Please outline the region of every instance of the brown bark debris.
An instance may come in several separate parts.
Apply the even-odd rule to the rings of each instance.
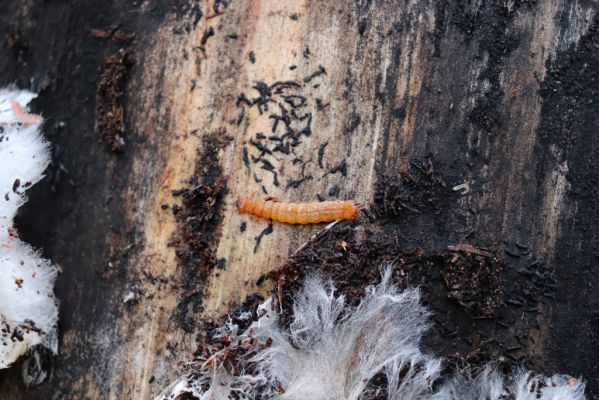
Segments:
[[[125,147],[125,142],[124,138],[126,130],[125,121],[125,113],[123,105],[124,96],[127,80],[128,68],[131,64],[131,49],[121,49],[111,56],[105,56],[100,77],[97,88],[96,95],[96,103],[95,124],[96,132],[100,135],[102,140],[111,151],[116,152],[123,152]]]

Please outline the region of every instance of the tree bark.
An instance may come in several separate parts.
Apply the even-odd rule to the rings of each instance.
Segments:
[[[32,108],[46,117],[44,132],[53,145],[53,162],[44,181],[34,188],[17,224],[22,236],[63,268],[55,291],[61,302],[59,355],[49,361],[50,376],[35,389],[22,386],[19,365],[0,372],[0,398],[152,398],[180,374],[176,362],[188,360],[210,321],[219,321],[253,293],[267,294],[273,283],[256,284],[262,275],[276,268],[323,226],[291,226],[252,220],[236,212],[237,195],[263,192],[282,201],[317,201],[317,197],[352,199],[376,211],[382,183],[410,172],[411,166],[431,165],[444,186],[435,209],[413,202],[397,218],[381,213],[375,222],[363,216],[355,223],[394,236],[402,249],[442,252],[450,245],[465,243],[490,251],[505,262],[505,284],[509,287],[517,269],[540,259],[555,280],[554,292],[534,307],[535,326],[521,347],[535,369],[585,377],[589,399],[599,398],[599,319],[598,210],[599,144],[595,136],[599,125],[599,6],[593,1],[346,1],[270,1],[160,2],[3,0],[0,18],[0,85],[15,84],[41,93]],[[123,112],[124,133],[114,116]],[[119,136],[125,140],[120,153],[114,145]],[[462,194],[450,189],[466,182]]]

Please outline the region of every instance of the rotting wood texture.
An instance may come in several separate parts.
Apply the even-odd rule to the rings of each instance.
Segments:
[[[284,264],[289,255],[322,227],[273,225],[237,214],[236,195],[265,194],[286,201],[351,199],[379,211],[373,237],[394,242],[398,257],[422,249],[422,258],[403,260],[410,266],[436,262],[426,254],[445,252],[448,245],[466,243],[497,255],[505,262],[504,277],[517,280],[516,268],[545,265],[554,289],[550,297],[534,306],[535,328],[521,345],[535,368],[587,377],[589,398],[599,398],[599,322],[598,209],[599,145],[595,137],[599,123],[599,6],[593,1],[346,1],[176,1],[166,7],[162,2],[81,1],[57,2],[5,0],[0,17],[0,84],[12,83],[41,92],[33,108],[47,118],[44,131],[53,144],[54,160],[45,180],[33,189],[18,226],[23,236],[64,268],[55,291],[62,302],[60,354],[43,366],[52,372],[42,385],[28,389],[20,381],[20,365],[0,373],[0,398],[152,398],[178,375],[177,362],[189,358],[206,327],[254,293],[268,294],[269,284],[255,284],[263,274]],[[107,116],[95,104],[103,60],[123,48],[131,54],[121,101],[126,129],[121,154],[107,151],[94,127]],[[443,185],[410,186],[415,175],[437,176]],[[450,188],[467,183],[461,195]]]

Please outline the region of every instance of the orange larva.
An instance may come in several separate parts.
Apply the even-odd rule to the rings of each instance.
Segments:
[[[251,214],[259,217],[283,223],[296,224],[306,224],[327,222],[344,219],[355,219],[359,212],[359,207],[354,201],[333,201],[302,203],[292,203],[280,202],[268,197],[257,198],[253,195],[249,196],[241,196],[237,203],[239,213]]]

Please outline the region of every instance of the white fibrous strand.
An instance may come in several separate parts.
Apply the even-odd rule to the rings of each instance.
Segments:
[[[577,379],[562,375],[546,377],[519,369],[505,377],[493,364],[485,367],[474,377],[443,373],[443,359],[424,354],[420,349],[421,338],[430,327],[430,311],[420,303],[420,293],[418,289],[401,290],[390,282],[391,268],[387,267],[382,270],[381,284],[367,287],[365,296],[357,307],[347,306],[343,295],[336,296],[333,284],[316,277],[307,278],[302,291],[294,299],[294,319],[287,329],[279,326],[277,308],[271,298],[258,307],[256,320],[243,333],[231,320],[215,332],[214,342],[223,344],[219,346],[207,346],[189,367],[189,374],[169,387],[156,399],[167,400],[185,399],[214,400],[238,399],[323,400],[365,400],[374,398],[386,398],[390,400],[555,400],[584,400],[584,383]],[[387,386],[383,397],[369,384],[375,376],[386,376]]]
[[[41,257],[39,252],[26,243],[20,240],[13,225],[13,221],[19,207],[26,202],[25,191],[41,179],[50,159],[48,145],[43,138],[40,131],[41,117],[28,112],[26,106],[35,96],[32,92],[25,91],[1,89],[0,94],[0,368],[7,368],[21,355],[34,345],[41,344],[56,353],[57,349],[56,325],[58,316],[58,303],[52,291],[58,268],[49,261]]]

